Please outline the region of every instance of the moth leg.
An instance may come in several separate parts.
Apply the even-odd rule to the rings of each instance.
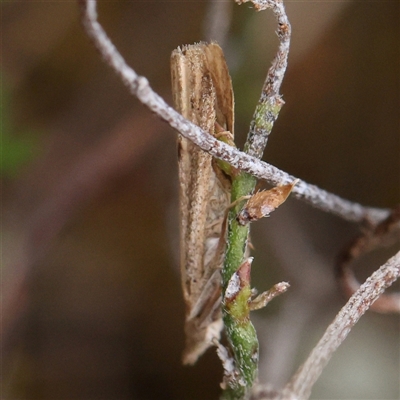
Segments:
[[[243,201],[248,200],[254,196],[255,195],[244,195],[246,196],[242,196],[233,202],[229,205],[227,211],[228,211],[233,208],[238,204],[242,202]]]

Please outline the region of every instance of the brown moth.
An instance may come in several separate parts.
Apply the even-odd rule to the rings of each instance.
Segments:
[[[217,245],[222,234],[222,226],[224,215],[230,203],[230,180],[219,168],[215,159],[179,134],[178,139],[178,151],[180,194],[180,241],[181,251],[180,259],[183,291],[186,308],[185,330],[186,342],[183,358],[184,364],[193,364],[212,344],[213,339],[219,340],[221,330],[223,326],[221,316],[221,281],[220,270],[222,266],[224,249]],[[221,129],[233,133],[234,116],[233,111],[233,94],[231,80],[222,50],[216,43],[200,43],[173,50],[171,57],[171,67],[173,98],[175,107],[183,116],[214,136],[218,136]]]

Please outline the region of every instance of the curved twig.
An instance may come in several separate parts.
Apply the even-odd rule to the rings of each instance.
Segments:
[[[296,178],[270,164],[261,161],[240,151],[235,148],[217,140],[194,124],[185,119],[171,107],[156,93],[152,90],[147,79],[137,74],[125,61],[113,44],[97,20],[96,0],[79,0],[82,10],[82,18],[85,29],[89,37],[93,40],[94,44],[101,54],[104,60],[114,71],[133,94],[152,111],[187,138],[216,158],[226,161],[233,166],[268,182],[273,185],[287,184],[292,182]],[[388,214],[388,210],[368,207],[341,198],[304,181],[300,179],[293,191],[294,196],[324,211],[332,213],[346,220],[354,222],[363,222],[366,218],[375,224],[384,219]]]
[[[311,392],[312,387],[319,377],[322,371],[334,353],[347,336],[350,331],[360,318],[389,286],[400,277],[400,252],[398,252],[368,278],[351,297],[346,304],[337,315],[332,323],[327,329],[321,339],[312,351],[308,358],[284,389],[281,398],[286,400],[299,399],[307,399]]]
[[[261,158],[265,148],[274,123],[284,102],[280,94],[280,88],[282,84],[287,67],[291,35],[291,26],[285,11],[282,0],[269,0],[265,1],[253,0],[236,0],[238,4],[249,2],[253,3],[257,11],[271,9],[275,16],[278,24],[277,35],[279,39],[279,44],[277,53],[268,72],[266,79],[263,86],[261,96],[254,113],[244,150],[249,155]]]

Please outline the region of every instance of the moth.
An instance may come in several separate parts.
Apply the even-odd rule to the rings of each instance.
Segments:
[[[221,311],[221,278],[220,271],[223,261],[224,250],[219,243],[221,237],[224,215],[230,204],[230,179],[219,167],[217,161],[190,141],[178,135],[178,156],[180,191],[180,259],[183,294],[186,307],[185,324],[186,343],[183,358],[183,364],[192,364],[211,346],[214,339],[219,340],[223,325]],[[234,114],[234,100],[231,80],[222,50],[217,43],[201,43],[182,47],[173,51],[171,57],[171,70],[173,99],[176,110],[189,120],[211,134],[218,138],[228,132],[233,136]]]

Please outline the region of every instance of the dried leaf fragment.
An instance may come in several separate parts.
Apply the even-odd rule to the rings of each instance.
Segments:
[[[267,216],[282,204],[287,199],[298,179],[289,184],[275,187],[271,189],[258,192],[251,196],[237,216],[237,220],[241,225],[245,225],[250,222],[255,221],[263,217]]]

